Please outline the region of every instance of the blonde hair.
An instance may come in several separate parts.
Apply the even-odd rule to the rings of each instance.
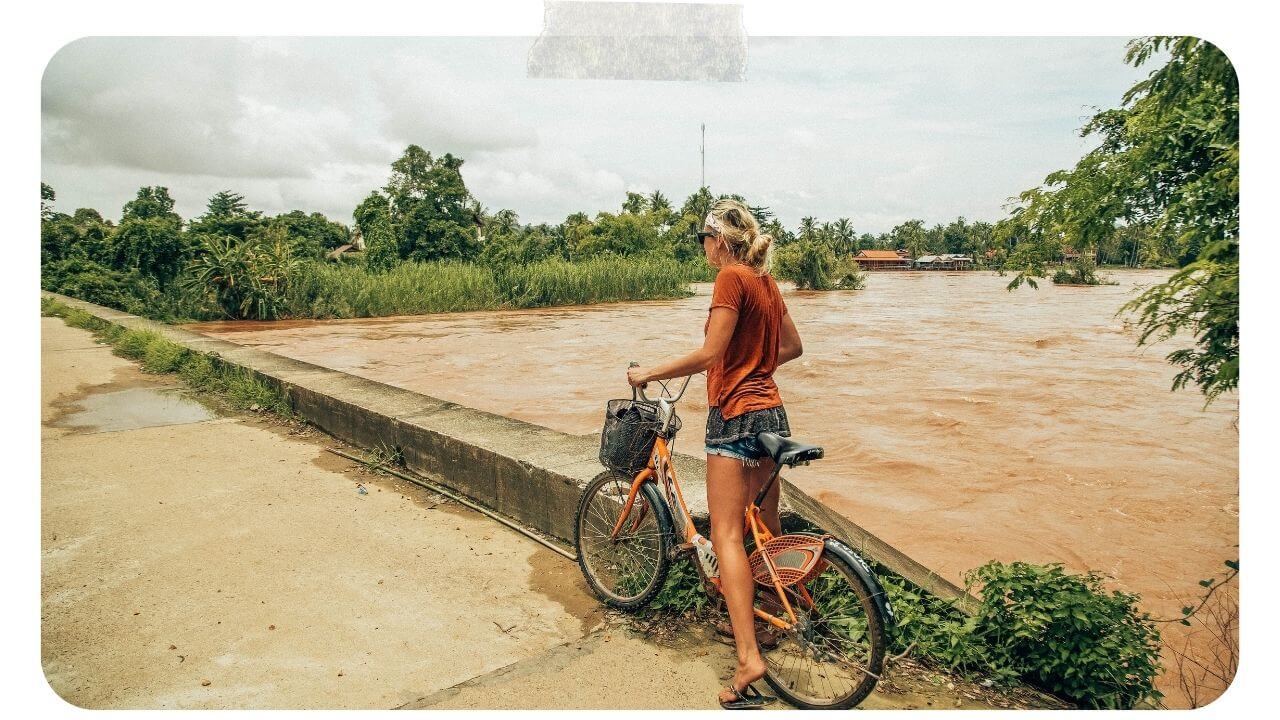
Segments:
[[[732,256],[739,262],[753,269],[757,275],[763,275],[768,272],[772,261],[772,246],[774,239],[770,234],[761,232],[759,223],[747,207],[742,202],[732,199],[721,199],[714,203],[708,215],[716,220],[713,226],[724,240]]]

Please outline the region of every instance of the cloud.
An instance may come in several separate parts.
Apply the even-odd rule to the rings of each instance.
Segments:
[[[601,211],[618,212],[629,186],[621,174],[597,167],[576,153],[555,150],[526,148],[509,151],[484,153],[463,165],[463,177],[470,191],[491,208],[516,208],[524,222],[558,222],[574,212],[584,212],[592,216]],[[521,210],[525,208],[537,208],[536,214]]]
[[[707,123],[706,173],[713,192],[739,192],[793,226],[804,216],[851,218],[859,231],[881,232],[910,217],[941,223],[962,214],[975,219],[997,219],[1008,196],[1039,183],[1048,172],[1071,165],[1089,145],[1075,133],[1093,106],[1115,106],[1126,88],[1147,71],[1124,66],[1122,38],[751,38],[745,83],[530,80],[524,74],[531,38],[90,38],[71,43],[50,60],[42,89],[43,178],[58,190],[60,210],[89,205],[112,217],[143,183],[169,186],[184,217],[199,214],[211,193],[230,188],[264,211],[315,210],[343,220],[369,191],[385,183],[390,164],[411,143],[464,158],[463,179],[488,208],[511,207],[527,222],[558,222],[571,212],[617,211],[627,191],[660,189],[678,205],[700,181],[699,124]]]

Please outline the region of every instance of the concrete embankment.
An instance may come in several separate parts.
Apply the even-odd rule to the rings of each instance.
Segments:
[[[452,488],[510,518],[568,545],[573,535],[572,523],[581,488],[601,470],[596,439],[574,436],[247,347],[215,339],[86,302],[51,293],[43,294],[120,327],[151,330],[191,350],[214,354],[223,361],[242,367],[286,393],[296,414],[339,439],[366,448],[398,449],[408,469]],[[784,480],[783,509],[837,535],[875,561],[923,589],[967,609],[972,599],[961,589]],[[677,454],[676,470],[694,515],[705,515],[705,460]]]

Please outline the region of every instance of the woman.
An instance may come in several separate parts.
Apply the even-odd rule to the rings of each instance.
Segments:
[[[706,371],[709,408],[706,437],[708,502],[711,524],[711,541],[718,557],[721,583],[737,652],[737,669],[730,686],[721,691],[719,698],[725,708],[755,707],[775,700],[747,688],[766,673],[755,630],[753,604],[755,588],[744,547],[744,510],[774,469],[773,460],[754,438],[762,430],[790,436],[785,409],[772,376],[777,366],[801,356],[801,340],[776,284],[769,272],[772,237],[763,233],[747,207],[734,199],[715,202],[699,235],[709,263],[718,269],[702,347],[684,356],[649,368],[637,367],[627,371],[631,386]],[[774,484],[762,507],[762,519],[774,535],[781,533],[778,515],[779,483]]]

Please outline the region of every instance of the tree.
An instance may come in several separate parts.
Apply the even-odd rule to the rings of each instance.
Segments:
[[[586,213],[578,212],[567,216],[565,221],[560,226],[566,253],[566,259],[573,260],[580,258],[584,253],[591,234],[592,223]]]
[[[388,197],[377,191],[373,191],[352,211],[357,227],[365,241],[366,266],[371,270],[380,271],[389,270],[400,262],[401,254],[398,240],[392,227],[390,216],[390,202]]]
[[[41,217],[42,221],[50,219],[53,214],[53,203],[57,197],[53,187],[41,181]]]
[[[389,229],[394,238],[400,259],[423,261],[443,259],[472,259],[480,252],[480,246],[475,229],[474,201],[467,190],[459,170],[464,160],[447,153],[437,159],[417,145],[410,145],[402,156],[392,163],[392,173],[383,191],[387,197]],[[367,240],[370,236],[361,228]]]
[[[176,202],[170,197],[168,188],[159,186],[147,186],[139,189],[134,200],[127,202],[123,208],[123,219],[170,219],[179,217],[173,211]]]
[[[622,206],[623,212],[638,215],[643,214],[648,208],[648,200],[644,195],[633,192],[627,192],[625,201]]]
[[[491,219],[488,226],[491,232],[496,235],[501,235],[514,236],[519,234],[521,227],[518,214],[513,210],[507,209],[503,209],[495,213]]]
[[[841,217],[831,224],[831,237],[838,255],[842,256],[856,254],[858,250],[856,233],[849,218]]]
[[[661,232],[667,230],[674,219],[674,213],[669,200],[659,190],[655,190],[647,199],[648,208]]]
[[[798,234],[798,239],[803,242],[813,242],[816,238],[818,234],[817,223],[815,218],[811,216],[807,216],[802,218]]]
[[[307,213],[296,210],[269,219],[259,232],[281,230],[287,235],[294,250],[300,258],[320,259],[328,252],[348,243],[350,239],[350,231],[345,225],[330,220],[319,212]]]
[[[206,212],[191,223],[189,231],[197,235],[229,237],[243,241],[256,231],[263,222],[262,212],[249,210],[242,195],[224,189],[212,196],[207,203]]]
[[[123,206],[121,223],[111,240],[111,252],[112,266],[118,269],[135,270],[156,280],[163,289],[178,275],[191,254],[182,231],[182,219],[173,211],[174,203],[165,187],[144,187],[139,189],[136,198]]]
[[[1164,51],[1170,59],[1124,93],[1121,108],[1099,111],[1082,127],[1081,136],[1096,136],[1101,143],[1071,169],[1050,174],[1042,187],[1024,192],[1015,216],[1028,232],[1019,239],[1006,267],[1017,272],[1009,289],[1045,274],[1045,261],[1065,242],[1082,251],[1099,245],[1122,225],[1143,225],[1157,238],[1168,238],[1181,270],[1166,282],[1151,287],[1120,310],[1137,314],[1141,345],[1174,337],[1180,329],[1189,330],[1195,346],[1170,352],[1166,358],[1180,369],[1173,382],[1174,390],[1194,381],[1209,402],[1238,385],[1239,169],[1239,85],[1231,62],[1215,45],[1193,37],[1148,37],[1130,41],[1124,60],[1137,68]]]
[[[926,254],[928,239],[923,221],[913,219],[900,224],[890,231],[887,244],[889,248],[900,249],[905,249],[912,258],[916,258]]]
[[[608,254],[623,256],[651,251],[657,247],[659,239],[657,229],[642,216],[629,213],[613,214],[602,212],[596,218],[578,251],[581,257]]]

